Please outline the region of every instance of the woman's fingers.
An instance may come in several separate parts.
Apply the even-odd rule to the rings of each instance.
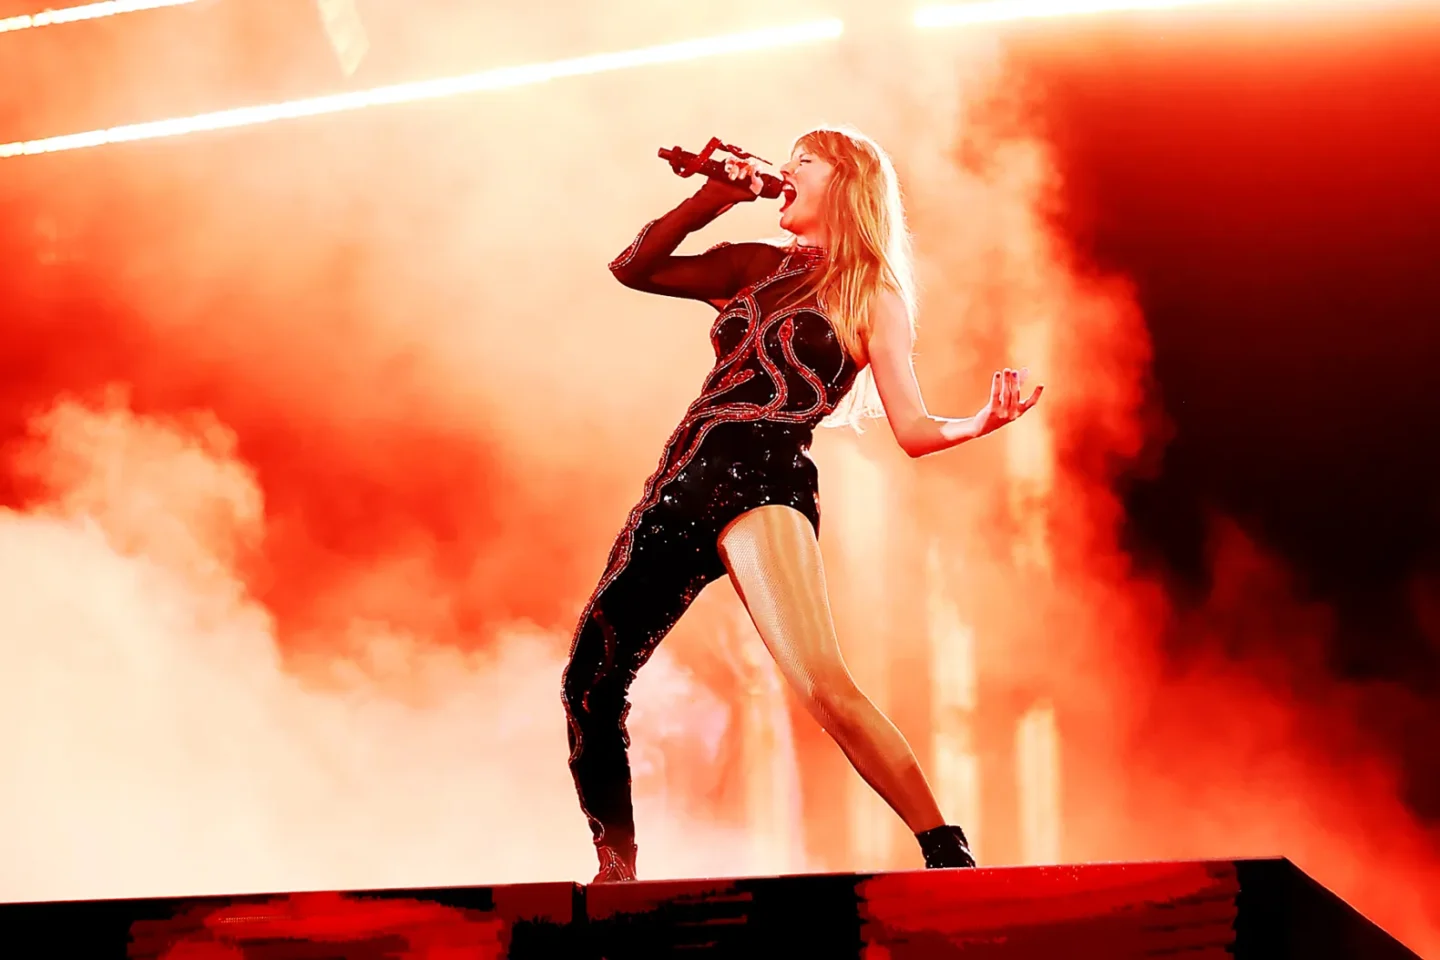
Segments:
[[[748,181],[748,185],[757,196],[762,189],[763,185],[758,168],[758,163],[753,160],[746,160],[741,162],[740,169],[742,173]]]
[[[1005,368],[993,374],[989,409],[994,417],[1003,422],[1017,418],[1036,404],[1043,393],[1044,385],[1037,385],[1028,398],[1021,399],[1020,385],[1028,375],[1028,368],[1022,369]]]
[[[752,160],[741,160],[727,159],[724,163],[724,168],[728,178],[737,185],[744,183],[748,185],[754,194],[758,196],[763,191],[763,181],[756,162]]]

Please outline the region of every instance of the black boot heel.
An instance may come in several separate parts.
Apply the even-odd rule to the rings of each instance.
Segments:
[[[622,849],[599,843],[596,847],[600,862],[600,869],[592,882],[599,883],[636,881],[636,849],[632,846]]]
[[[927,869],[946,868],[972,868],[977,865],[963,831],[959,826],[944,825],[924,831],[916,835],[922,850]]]

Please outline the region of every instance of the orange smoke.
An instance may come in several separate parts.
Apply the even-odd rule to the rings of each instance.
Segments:
[[[980,405],[994,367],[1021,362],[1049,387],[1044,404],[1006,434],[917,464],[902,458],[879,425],[859,439],[830,432],[818,439],[827,556],[847,654],[926,756],[929,653],[914,618],[927,551],[942,555],[947,585],[977,639],[977,744],[987,760],[1011,748],[1015,715],[1041,699],[1054,703],[1060,734],[1066,859],[1285,854],[1422,951],[1440,949],[1440,919],[1415,891],[1437,886],[1435,838],[1405,812],[1387,753],[1355,731],[1384,692],[1334,682],[1314,657],[1330,628],[1325,610],[1299,602],[1279,563],[1222,517],[1215,524],[1212,596],[1193,611],[1137,571],[1118,543],[1117,474],[1159,437],[1159,416],[1145,404],[1148,338],[1127,286],[1078,265],[1045,219],[1065,187],[994,38],[972,34],[962,46],[854,46],[667,74],[619,75],[463,103],[12,163],[0,351],[0,497],[0,723],[17,732],[0,750],[16,785],[0,803],[4,898],[496,882],[588,876],[591,852],[567,774],[558,678],[571,626],[627,507],[708,366],[707,308],[623,291],[603,267],[643,223],[690,190],[652,160],[656,145],[722,136],[768,156],[813,122],[851,121],[890,147],[904,179],[922,264],[920,376],[934,411],[964,416]],[[871,855],[913,867],[916,851],[844,831],[851,774],[805,717],[758,750],[739,732],[779,727],[783,707],[727,586],[714,587],[641,675],[633,715],[642,871],[649,876],[855,866]],[[779,801],[766,813],[776,849],[754,849],[737,812],[762,771],[779,798],[799,778],[808,822]],[[577,2],[564,9],[568,43],[615,49],[616,22]],[[1002,789],[978,831],[993,863],[1019,858]],[[773,207],[736,210],[693,242],[774,234]],[[412,66],[445,56],[456,32],[393,24]],[[485,44],[553,38],[550,7]],[[128,68],[136,89],[192,56],[156,48],[156,62]],[[675,36],[717,33],[711,14],[670,11]],[[1259,659],[1230,643],[1258,634],[1275,639]]]
[[[964,144],[969,169],[996,190],[1017,189],[1029,197],[1030,229],[992,235],[985,260],[991,280],[965,273],[978,258],[952,255],[950,273],[972,288],[965,301],[984,303],[954,347],[1000,339],[1005,329],[1047,314],[1051,361],[1040,377],[1051,385],[1044,424],[1053,435],[1051,496],[1026,497],[1025,481],[992,450],[989,461],[926,475],[917,522],[942,529],[957,594],[980,640],[980,738],[1008,749],[1015,715],[1031,702],[1054,702],[1062,736],[1064,857],[1080,861],[1286,856],[1424,955],[1440,951],[1440,909],[1428,892],[1440,888],[1440,831],[1417,820],[1402,798],[1399,758],[1369,730],[1377,717],[1423,716],[1414,695],[1394,684],[1341,682],[1326,667],[1336,615],[1323,604],[1304,600],[1287,567],[1228,517],[1210,520],[1209,593],[1198,605],[1169,595],[1163,582],[1140,571],[1118,542],[1123,509],[1115,490],[1117,475],[1163,441],[1166,429],[1147,397],[1149,356],[1145,327],[1125,283],[1076,270],[1062,244],[1040,225],[1057,185],[1045,148],[1016,121],[1013,102],[1000,101]],[[1012,812],[990,807],[985,826],[1000,834],[999,859],[1019,860]],[[1039,560],[1027,548],[1038,525],[1045,548]],[[975,362],[970,381],[987,365]]]

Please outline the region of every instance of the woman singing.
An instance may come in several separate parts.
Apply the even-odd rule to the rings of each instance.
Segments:
[[[563,700],[569,722],[570,768],[600,856],[596,882],[634,880],[636,851],[626,733],[627,692],[638,671],[704,586],[728,573],[764,642],[791,686],[861,774],[916,834],[928,868],[974,866],[962,828],[946,824],[916,758],[900,731],[859,691],[843,662],[830,612],[818,544],[819,510],[816,466],[808,455],[813,428],[828,416],[860,416],[869,410],[870,378],[897,441],[910,456],[921,457],[990,433],[1032,408],[1043,388],[1021,401],[1018,372],[995,373],[989,402],[971,419],[945,419],[928,415],[913,371],[913,282],[908,239],[896,176],[887,155],[863,134],[821,128],[801,136],[782,172],[785,198],[778,225],[793,239],[782,245],[759,242],[721,244],[697,256],[673,255],[681,240],[736,203],[754,200],[763,183],[752,161],[726,163],[732,182],[708,180],[694,196],[647,226],[609,266],[621,283],[640,291],[707,301],[720,311],[710,331],[717,362],[677,429],[612,548],[604,573],[578,624],[563,681]]]

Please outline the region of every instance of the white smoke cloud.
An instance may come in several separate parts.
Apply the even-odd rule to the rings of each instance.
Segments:
[[[64,401],[35,422],[37,441],[20,460],[54,495],[36,511],[0,513],[0,759],[8,783],[0,803],[0,900],[438,884],[468,884],[588,878],[594,860],[565,763],[565,726],[558,695],[563,641],[517,623],[484,652],[465,653],[359,620],[334,647],[347,652],[281,658],[267,612],[245,596],[229,565],[244,546],[263,537],[262,504],[250,473],[233,458],[233,439],[213,418],[197,417],[191,425],[137,417],[114,398],[100,411]],[[712,757],[728,723],[728,709],[662,653],[642,677],[634,720],[641,823],[650,830],[645,860],[649,876],[746,869],[733,834],[690,819],[649,773],[668,751]]]

